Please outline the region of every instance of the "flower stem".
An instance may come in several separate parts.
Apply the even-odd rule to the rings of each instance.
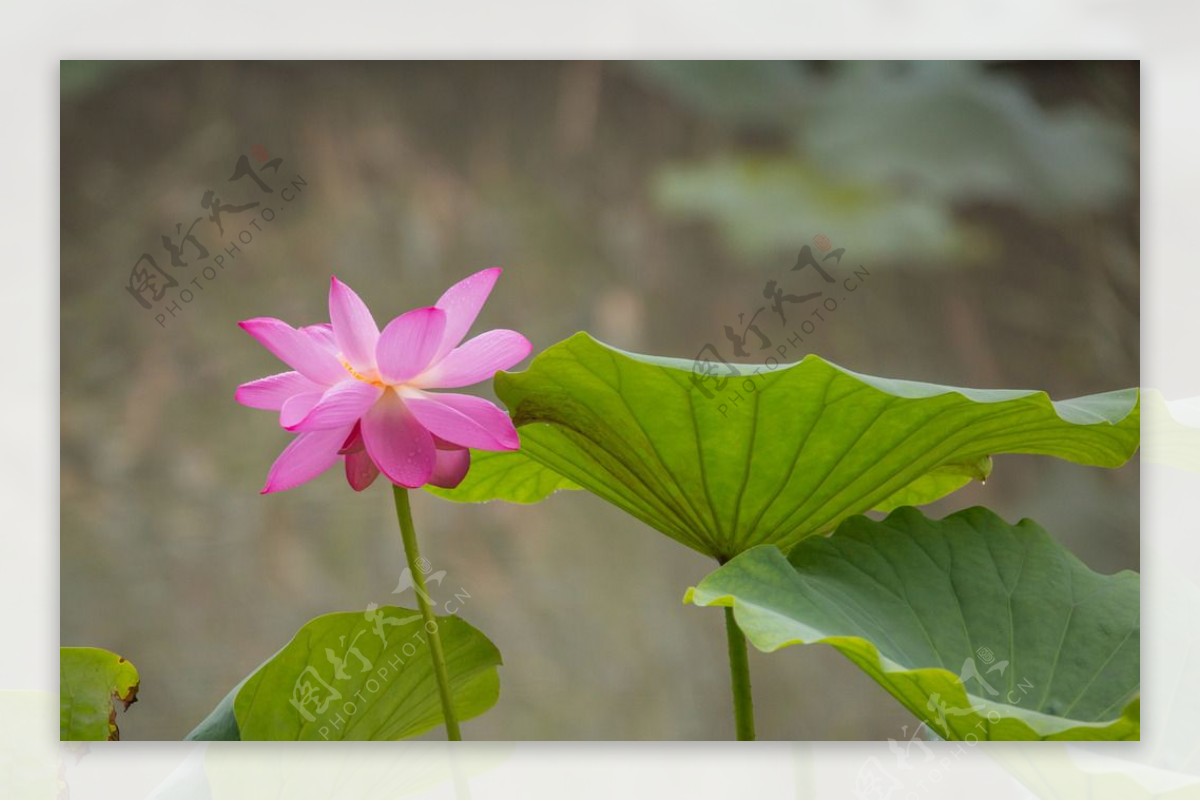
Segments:
[[[746,640],[735,619],[732,608],[728,607],[724,609],[727,636],[736,731],[738,740],[755,740],[755,731],[754,714]]]
[[[395,505],[408,567],[414,584],[420,611],[424,619],[424,626],[429,639],[431,657],[438,686],[448,740],[455,741],[463,739],[453,707],[452,698],[445,658],[437,622],[429,602],[416,536],[413,524],[407,489],[393,484]]]

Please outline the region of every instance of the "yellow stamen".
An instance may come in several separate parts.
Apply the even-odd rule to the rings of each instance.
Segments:
[[[383,388],[387,386],[378,378],[370,378],[354,369],[344,358],[341,362],[346,370],[356,379],[369,384]]]

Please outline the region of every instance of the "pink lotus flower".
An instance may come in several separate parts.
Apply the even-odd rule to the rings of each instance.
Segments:
[[[471,395],[432,392],[428,390],[463,387],[480,382],[524,359],[533,347],[523,335],[511,330],[490,330],[460,345],[502,271],[493,267],[472,275],[449,288],[434,306],[415,309],[395,318],[380,332],[367,306],[354,291],[333,276],[329,296],[330,323],[296,329],[274,318],[255,318],[238,324],[293,370],[243,384],[237,389],[236,400],[249,407],[279,411],[281,426],[298,434],[271,466],[262,493],[287,490],[314,478],[344,457],[347,481],[357,492],[367,488],[381,472],[396,485],[413,488],[429,485],[456,487],[470,468],[469,448],[484,450],[516,450],[519,436],[506,413],[488,401]]]

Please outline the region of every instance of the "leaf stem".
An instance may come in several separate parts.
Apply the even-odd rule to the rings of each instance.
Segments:
[[[733,608],[725,607],[725,618],[736,730],[738,740],[755,740],[755,731],[754,714],[746,640],[734,617]]]
[[[453,708],[452,697],[444,653],[437,622],[429,601],[414,527],[407,489],[393,484],[395,505],[408,567],[412,577],[420,611],[424,619],[424,627],[429,639],[431,657],[437,682],[448,740],[457,741],[462,739],[457,719]]]

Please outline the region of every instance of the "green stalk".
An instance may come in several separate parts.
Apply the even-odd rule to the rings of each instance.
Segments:
[[[453,707],[451,692],[444,652],[435,616],[429,603],[423,571],[419,567],[420,558],[407,489],[393,484],[395,505],[409,571],[412,575],[420,611],[424,619],[426,633],[429,637],[430,651],[439,691],[448,740],[455,741],[463,739]]]
[[[724,609],[727,636],[736,731],[738,740],[755,740],[754,714],[746,640],[735,620],[732,607]]]

